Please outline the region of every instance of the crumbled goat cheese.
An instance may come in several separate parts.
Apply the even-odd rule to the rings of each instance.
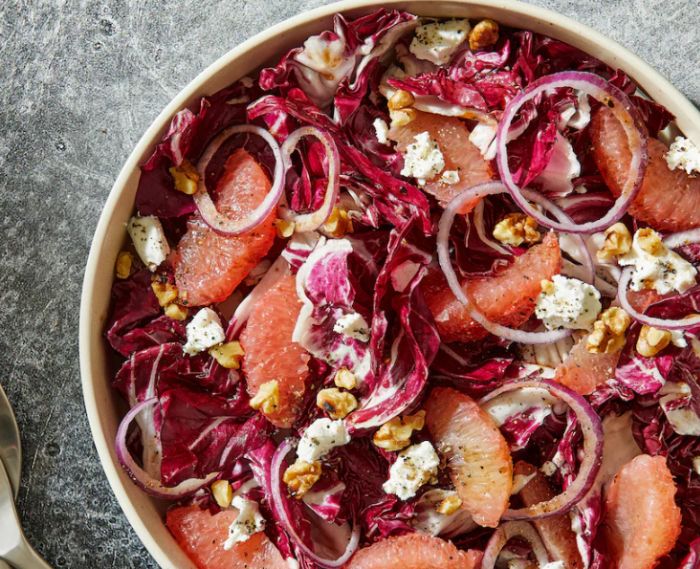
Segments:
[[[265,518],[260,514],[258,503],[254,501],[246,499],[240,496],[235,496],[231,504],[234,508],[238,510],[238,514],[236,518],[229,527],[229,535],[223,545],[224,550],[230,550],[237,543],[246,541],[254,534],[264,530],[265,526]]]
[[[306,430],[302,436],[297,449],[297,456],[300,461],[313,462],[323,457],[333,448],[347,444],[351,441],[343,420],[332,420],[328,418],[321,418],[314,421]]]
[[[381,144],[388,144],[389,140],[388,138],[389,128],[388,124],[384,120],[380,118],[376,118],[373,122],[373,124],[378,142]]]
[[[136,251],[143,262],[151,271],[155,271],[160,264],[165,260],[170,252],[170,248],[168,243],[160,220],[155,216],[146,216],[142,217],[134,216],[129,221],[127,225],[127,230],[133,242]]]
[[[689,175],[700,173],[700,148],[694,143],[688,139],[680,136],[675,139],[668,151],[665,155],[665,159],[670,170],[679,169],[685,170]]]
[[[186,326],[187,343],[183,346],[183,351],[188,354],[193,355],[221,343],[225,340],[225,333],[218,315],[210,308],[201,308]]]
[[[470,30],[469,20],[463,19],[458,20],[454,19],[442,22],[434,22],[417,27],[409,48],[410,52],[419,59],[430,61],[436,65],[443,65],[448,64],[454,54],[467,38]]]
[[[424,185],[426,180],[432,179],[440,173],[445,167],[444,157],[436,141],[432,140],[428,131],[417,134],[414,138],[415,142],[407,146],[404,156],[404,166],[401,171],[401,175],[409,177],[414,177],[420,185]]]
[[[538,297],[535,312],[537,317],[544,323],[545,327],[551,330],[560,328],[577,329],[591,329],[602,307],[600,300],[600,292],[594,287],[577,279],[555,275],[552,280],[553,284],[552,290],[548,291],[543,290]]]
[[[460,177],[458,171],[454,170],[445,170],[442,174],[440,180],[445,184],[449,185],[453,185],[459,183]]]
[[[475,145],[486,160],[491,160],[495,158],[497,145],[496,144],[497,124],[478,123],[469,134],[469,139],[471,143]]]
[[[342,334],[364,342],[368,342],[370,338],[370,327],[362,315],[356,312],[351,312],[340,317],[335,323],[333,328],[334,332]]]
[[[695,285],[695,279],[697,272],[693,265],[663,245],[658,254],[654,255],[642,249],[638,240],[639,232],[636,232],[633,240],[632,249],[626,254],[618,258],[619,264],[623,266],[634,266],[630,287],[633,291],[639,291],[645,288],[653,288],[660,294],[665,294],[675,290],[682,293]]]
[[[404,501],[415,496],[418,489],[429,482],[437,476],[439,463],[439,458],[431,442],[426,441],[419,444],[413,445],[400,452],[397,459],[390,468],[390,477],[383,485],[384,491],[388,494],[394,494]]]

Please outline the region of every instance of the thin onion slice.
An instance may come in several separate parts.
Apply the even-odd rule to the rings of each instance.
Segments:
[[[287,505],[287,501],[283,495],[285,487],[282,481],[282,470],[285,458],[294,447],[289,438],[280,443],[273,456],[271,464],[271,487],[273,506],[278,512],[284,530],[290,537],[298,548],[315,563],[327,569],[333,569],[341,567],[348,561],[358,548],[360,536],[360,524],[354,523],[350,539],[343,554],[336,559],[327,559],[318,555],[306,545],[301,537],[297,532],[291,519],[291,513]]]
[[[641,122],[637,112],[628,98],[623,92],[597,75],[588,72],[566,71],[542,77],[533,82],[507,105],[502,116],[497,133],[497,165],[501,179],[519,207],[543,226],[570,233],[591,233],[605,229],[620,219],[641,187],[648,159],[646,138],[639,126]],[[600,219],[580,224],[552,220],[531,206],[521,189],[515,182],[508,163],[508,144],[510,127],[518,112],[526,104],[544,93],[551,92],[558,88],[572,88],[587,94],[607,106],[620,122],[625,132],[631,153],[630,169],[621,194],[607,213]]]
[[[594,262],[583,236],[579,234],[570,234],[575,242],[581,258],[581,267],[584,271],[584,281],[590,284],[594,284],[595,280],[595,267]],[[572,222],[571,218],[557,205],[539,193],[529,190],[523,190],[523,194],[528,201],[531,201],[539,205],[546,211],[551,214],[561,222]]]
[[[499,182],[487,182],[468,189],[461,193],[450,201],[446,207],[438,223],[437,248],[439,264],[445,276],[448,285],[457,299],[468,308],[470,317],[488,331],[489,333],[514,342],[535,344],[542,343],[553,343],[571,335],[572,331],[567,329],[542,332],[529,332],[500,325],[489,320],[474,306],[462,289],[457,276],[453,268],[449,254],[449,237],[454,218],[464,204],[475,199],[506,192],[505,186]]]
[[[284,142],[281,149],[285,165],[285,173],[291,165],[291,156],[302,137],[312,136],[318,139],[323,145],[327,155],[328,163],[328,183],[322,204],[316,211],[300,214],[294,212],[285,207],[280,209],[280,214],[283,219],[294,223],[294,230],[299,233],[315,230],[325,223],[330,215],[338,198],[340,185],[340,173],[341,167],[339,153],[335,142],[329,133],[314,126],[305,126],[294,131]]]
[[[673,249],[700,242],[700,228],[696,228],[694,229],[688,230],[671,234],[664,238],[663,241],[668,248]]]
[[[659,318],[647,315],[636,310],[629,301],[627,293],[634,269],[633,267],[626,267],[623,271],[619,282],[618,295],[618,300],[622,308],[634,319],[644,325],[657,328],[671,330],[685,330],[696,327],[700,325],[700,315],[691,316],[680,320]]]
[[[172,487],[164,486],[161,481],[152,477],[135,462],[127,446],[127,436],[129,427],[140,412],[158,403],[158,398],[153,397],[137,404],[125,415],[120,424],[117,431],[115,444],[117,457],[122,466],[134,483],[148,494],[157,498],[168,500],[178,500],[190,496],[201,488],[210,484],[219,476],[221,472],[214,472],[201,479],[188,479]]]
[[[500,525],[492,535],[484,552],[481,565],[481,569],[494,569],[499,556],[505,545],[513,538],[520,538],[528,542],[540,568],[545,567],[549,562],[547,551],[538,533],[530,523],[521,521],[511,521]]]
[[[508,509],[502,519],[510,520],[539,519],[566,513],[582,499],[593,485],[601,466],[604,436],[600,418],[596,412],[584,398],[573,391],[554,381],[543,379],[536,380],[516,381],[509,382],[485,396],[478,402],[481,406],[505,393],[526,388],[543,388],[568,405],[575,414],[583,436],[583,457],[576,477],[562,493],[549,500],[518,509]]]
[[[284,183],[285,163],[279,146],[274,138],[267,130],[255,125],[237,125],[226,129],[216,136],[208,146],[198,163],[197,168],[199,176],[198,189],[193,198],[200,214],[204,222],[215,231],[223,235],[239,235],[253,229],[262,223],[277,205],[284,192]],[[231,219],[217,209],[206,188],[206,170],[211,160],[225,142],[234,135],[243,133],[259,135],[270,147],[275,159],[275,163],[271,188],[261,203],[243,219]]]

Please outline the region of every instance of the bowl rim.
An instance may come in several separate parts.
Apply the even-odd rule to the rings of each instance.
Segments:
[[[103,244],[118,201],[127,183],[138,167],[140,158],[154,145],[174,114],[188,104],[204,83],[221,72],[233,62],[256,46],[288,31],[339,12],[360,11],[383,7],[412,10],[411,6],[428,4],[419,0],[343,0],[300,13],[261,31],[226,52],[198,74],[170,101],[151,123],[130,153],[111,189],[97,223],[85,269],[81,297],[79,332],[79,358],[84,402],[94,443],[102,466],[113,493],[130,524],[149,553],[161,567],[172,567],[172,558],[153,536],[135,504],[126,493],[125,484],[131,484],[123,474],[113,452],[113,440],[107,436],[100,419],[100,405],[95,390],[95,377],[99,374],[90,352],[91,344],[96,334],[102,336],[102,324],[92,311],[96,291],[95,283]],[[635,69],[634,78],[652,98],[661,101],[686,119],[679,125],[690,138],[700,139],[700,112],[675,86],[643,60],[623,46],[584,24],[551,10],[516,0],[450,0],[445,2],[435,2],[435,6],[447,5],[466,10],[475,9],[504,11],[530,19],[534,18],[550,23],[553,32],[560,30],[605,46],[607,50],[615,53],[621,67]]]

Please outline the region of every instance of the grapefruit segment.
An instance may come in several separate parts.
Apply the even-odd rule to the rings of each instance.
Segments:
[[[206,225],[198,214],[188,221],[186,233],[179,242],[175,258],[175,280],[182,299],[192,307],[224,301],[269,251],[276,237],[273,225],[275,212],[271,212],[265,221],[249,232],[236,236],[220,235]],[[271,186],[267,175],[253,157],[243,149],[238,149],[229,156],[214,193],[214,199],[217,209],[234,219],[241,219],[261,203]]]
[[[642,186],[629,208],[629,214],[660,231],[678,231],[700,227],[700,177],[691,177],[683,170],[670,170],[664,158],[668,149],[664,143],[654,138],[649,138],[648,145],[649,159]],[[619,196],[627,176],[631,155],[623,128],[610,109],[602,107],[594,114],[591,124],[591,136],[593,148],[593,156],[606,184],[614,195]]]
[[[470,550],[465,551],[457,549],[451,542],[430,535],[419,533],[391,537],[373,544],[358,551],[346,566],[346,569],[477,569],[481,562],[482,555],[480,551]]]
[[[247,390],[250,396],[254,397],[262,385],[273,380],[277,381],[279,394],[276,410],[266,413],[266,417],[277,427],[286,428],[291,426],[300,412],[303,401],[307,378],[309,374],[308,363],[310,356],[298,343],[292,341],[292,335],[302,304],[297,297],[295,279],[293,275],[284,275],[279,281],[263,294],[252,309],[245,328],[241,334],[240,341],[244,351],[242,367],[247,383]]]
[[[249,569],[253,567],[263,567],[267,569],[289,569],[275,545],[267,537],[264,532],[255,533],[246,541],[237,543],[229,550],[224,550],[223,545],[228,536],[228,528],[237,516],[236,510],[230,509],[221,511],[215,515],[194,505],[171,508],[166,515],[166,525],[180,546],[198,569]]]
[[[571,527],[571,519],[567,513],[533,521],[535,526],[552,558],[564,562],[564,569],[583,569],[584,565],[577,547],[576,536]],[[531,480],[522,488],[519,494],[525,506],[533,505],[554,498],[556,494],[552,489],[544,475],[535,467],[523,461],[515,464],[514,471],[516,475],[527,476],[532,476]]]
[[[496,527],[508,506],[513,482],[513,466],[508,444],[491,417],[470,397],[452,388],[435,388],[426,401],[426,424],[440,454],[447,459],[450,477],[465,508],[479,526]]]
[[[603,384],[609,379],[614,378],[615,370],[621,352],[607,353],[591,353],[586,348],[587,334],[575,344],[566,358],[556,369],[555,380],[581,395],[589,395],[599,386]]]
[[[445,171],[458,171],[459,181],[454,184],[448,184],[441,181],[439,176],[427,182],[422,188],[436,198],[443,206],[461,192],[477,184],[489,181],[494,178],[494,172],[489,162],[484,159],[479,150],[469,139],[469,131],[464,122],[458,118],[417,111],[417,118],[403,127],[392,127],[389,133],[389,138],[397,142],[397,149],[403,153],[409,144],[413,144],[415,135],[428,131],[431,138],[437,142],[445,161]],[[478,202],[478,198],[472,203],[468,203],[463,206],[461,213],[469,212]]]
[[[533,315],[537,297],[541,291],[541,281],[559,273],[561,268],[561,255],[557,238],[554,233],[548,233],[541,244],[533,246],[525,253],[516,258],[512,264],[494,276],[472,278],[463,282],[462,288],[475,303],[478,308],[489,320],[505,326],[516,327],[526,322]],[[435,320],[437,328],[443,342],[461,341],[466,342],[482,339],[488,332],[469,316],[468,309],[457,300],[447,284],[441,271],[437,269],[427,275],[422,285],[427,304]]]
[[[681,512],[675,502],[676,486],[663,456],[639,455],[623,466],[615,476],[605,496],[604,529],[606,542],[617,563],[615,567],[619,569],[652,569],[660,558],[672,550],[681,531]]]

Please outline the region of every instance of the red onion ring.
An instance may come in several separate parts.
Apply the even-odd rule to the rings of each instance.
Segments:
[[[685,330],[696,327],[700,324],[700,315],[698,315],[680,320],[659,318],[647,315],[636,310],[629,301],[627,293],[634,267],[626,267],[623,271],[619,282],[618,295],[618,300],[622,308],[634,319],[644,325],[657,328],[671,330]]]
[[[496,160],[500,178],[519,207],[543,226],[570,233],[591,233],[605,229],[620,219],[641,186],[648,158],[646,137],[638,126],[641,122],[635,108],[623,92],[597,75],[586,72],[566,71],[542,77],[533,82],[507,105],[500,121],[497,134],[497,153]],[[601,219],[581,224],[553,221],[531,206],[514,180],[508,162],[508,136],[512,122],[524,104],[544,93],[558,88],[573,88],[585,93],[609,107],[623,126],[632,153],[630,171],[621,194],[611,209]]]
[[[583,236],[579,234],[571,234],[576,244],[582,259],[581,266],[585,272],[583,280],[590,284],[595,284],[595,267],[594,262]],[[522,192],[526,199],[536,203],[563,223],[573,221],[561,208],[541,194],[530,190],[525,189]]]
[[[312,136],[318,139],[325,148],[328,160],[328,183],[323,202],[318,210],[312,212],[301,214],[294,213],[286,208],[280,208],[280,214],[282,218],[295,224],[295,232],[305,232],[312,231],[323,225],[329,217],[338,198],[340,185],[340,156],[335,142],[328,132],[313,126],[304,126],[292,132],[282,145],[281,153],[285,162],[285,173],[291,164],[291,155],[294,151],[300,139],[306,136]]]
[[[483,405],[505,393],[523,388],[543,388],[568,405],[576,415],[583,437],[583,457],[578,474],[565,491],[549,500],[518,509],[508,509],[502,519],[510,520],[539,519],[566,513],[583,498],[593,485],[601,466],[604,437],[600,418],[596,412],[584,398],[571,390],[556,382],[544,379],[537,380],[512,381],[491,392],[479,401],[479,405]]]
[[[239,235],[251,230],[262,223],[276,206],[284,192],[284,162],[280,148],[273,136],[266,129],[253,125],[238,125],[226,129],[216,136],[209,145],[197,164],[197,168],[199,176],[198,189],[193,198],[200,214],[204,222],[215,231],[224,235]],[[261,137],[270,147],[275,158],[275,165],[273,175],[273,180],[270,190],[260,204],[242,220],[233,220],[218,211],[207,190],[205,180],[206,170],[212,158],[225,142],[234,135],[243,133],[255,134]]]
[[[549,559],[547,551],[538,533],[530,523],[519,521],[511,521],[500,525],[492,535],[487,544],[481,564],[481,569],[494,569],[498,558],[504,546],[513,538],[518,537],[527,541],[530,545],[533,553],[540,568],[544,567],[549,563]]]
[[[172,487],[164,486],[161,481],[152,477],[135,462],[127,446],[127,436],[129,427],[137,415],[145,409],[158,403],[158,398],[154,397],[136,404],[123,418],[117,430],[115,445],[117,458],[124,469],[135,484],[148,494],[160,499],[171,500],[178,500],[190,496],[198,490],[214,481],[220,474],[220,472],[214,472],[201,479],[188,479]]]
[[[571,335],[572,331],[567,329],[542,332],[530,332],[506,327],[488,320],[470,301],[462,289],[449,257],[449,235],[455,216],[464,204],[475,199],[506,192],[505,186],[499,182],[486,182],[465,190],[448,203],[438,223],[437,248],[439,264],[445,276],[448,285],[457,299],[469,308],[469,316],[492,334],[514,342],[535,344],[540,343],[552,343]]]
[[[327,569],[341,568],[350,558],[358,548],[360,536],[360,524],[355,523],[352,530],[351,537],[345,550],[341,556],[333,560],[321,557],[307,546],[296,531],[290,518],[291,514],[287,505],[287,501],[283,495],[285,487],[282,481],[282,468],[284,464],[284,460],[293,447],[289,438],[280,443],[273,456],[271,464],[271,486],[272,498],[278,511],[283,528],[299,549],[315,563]]]

